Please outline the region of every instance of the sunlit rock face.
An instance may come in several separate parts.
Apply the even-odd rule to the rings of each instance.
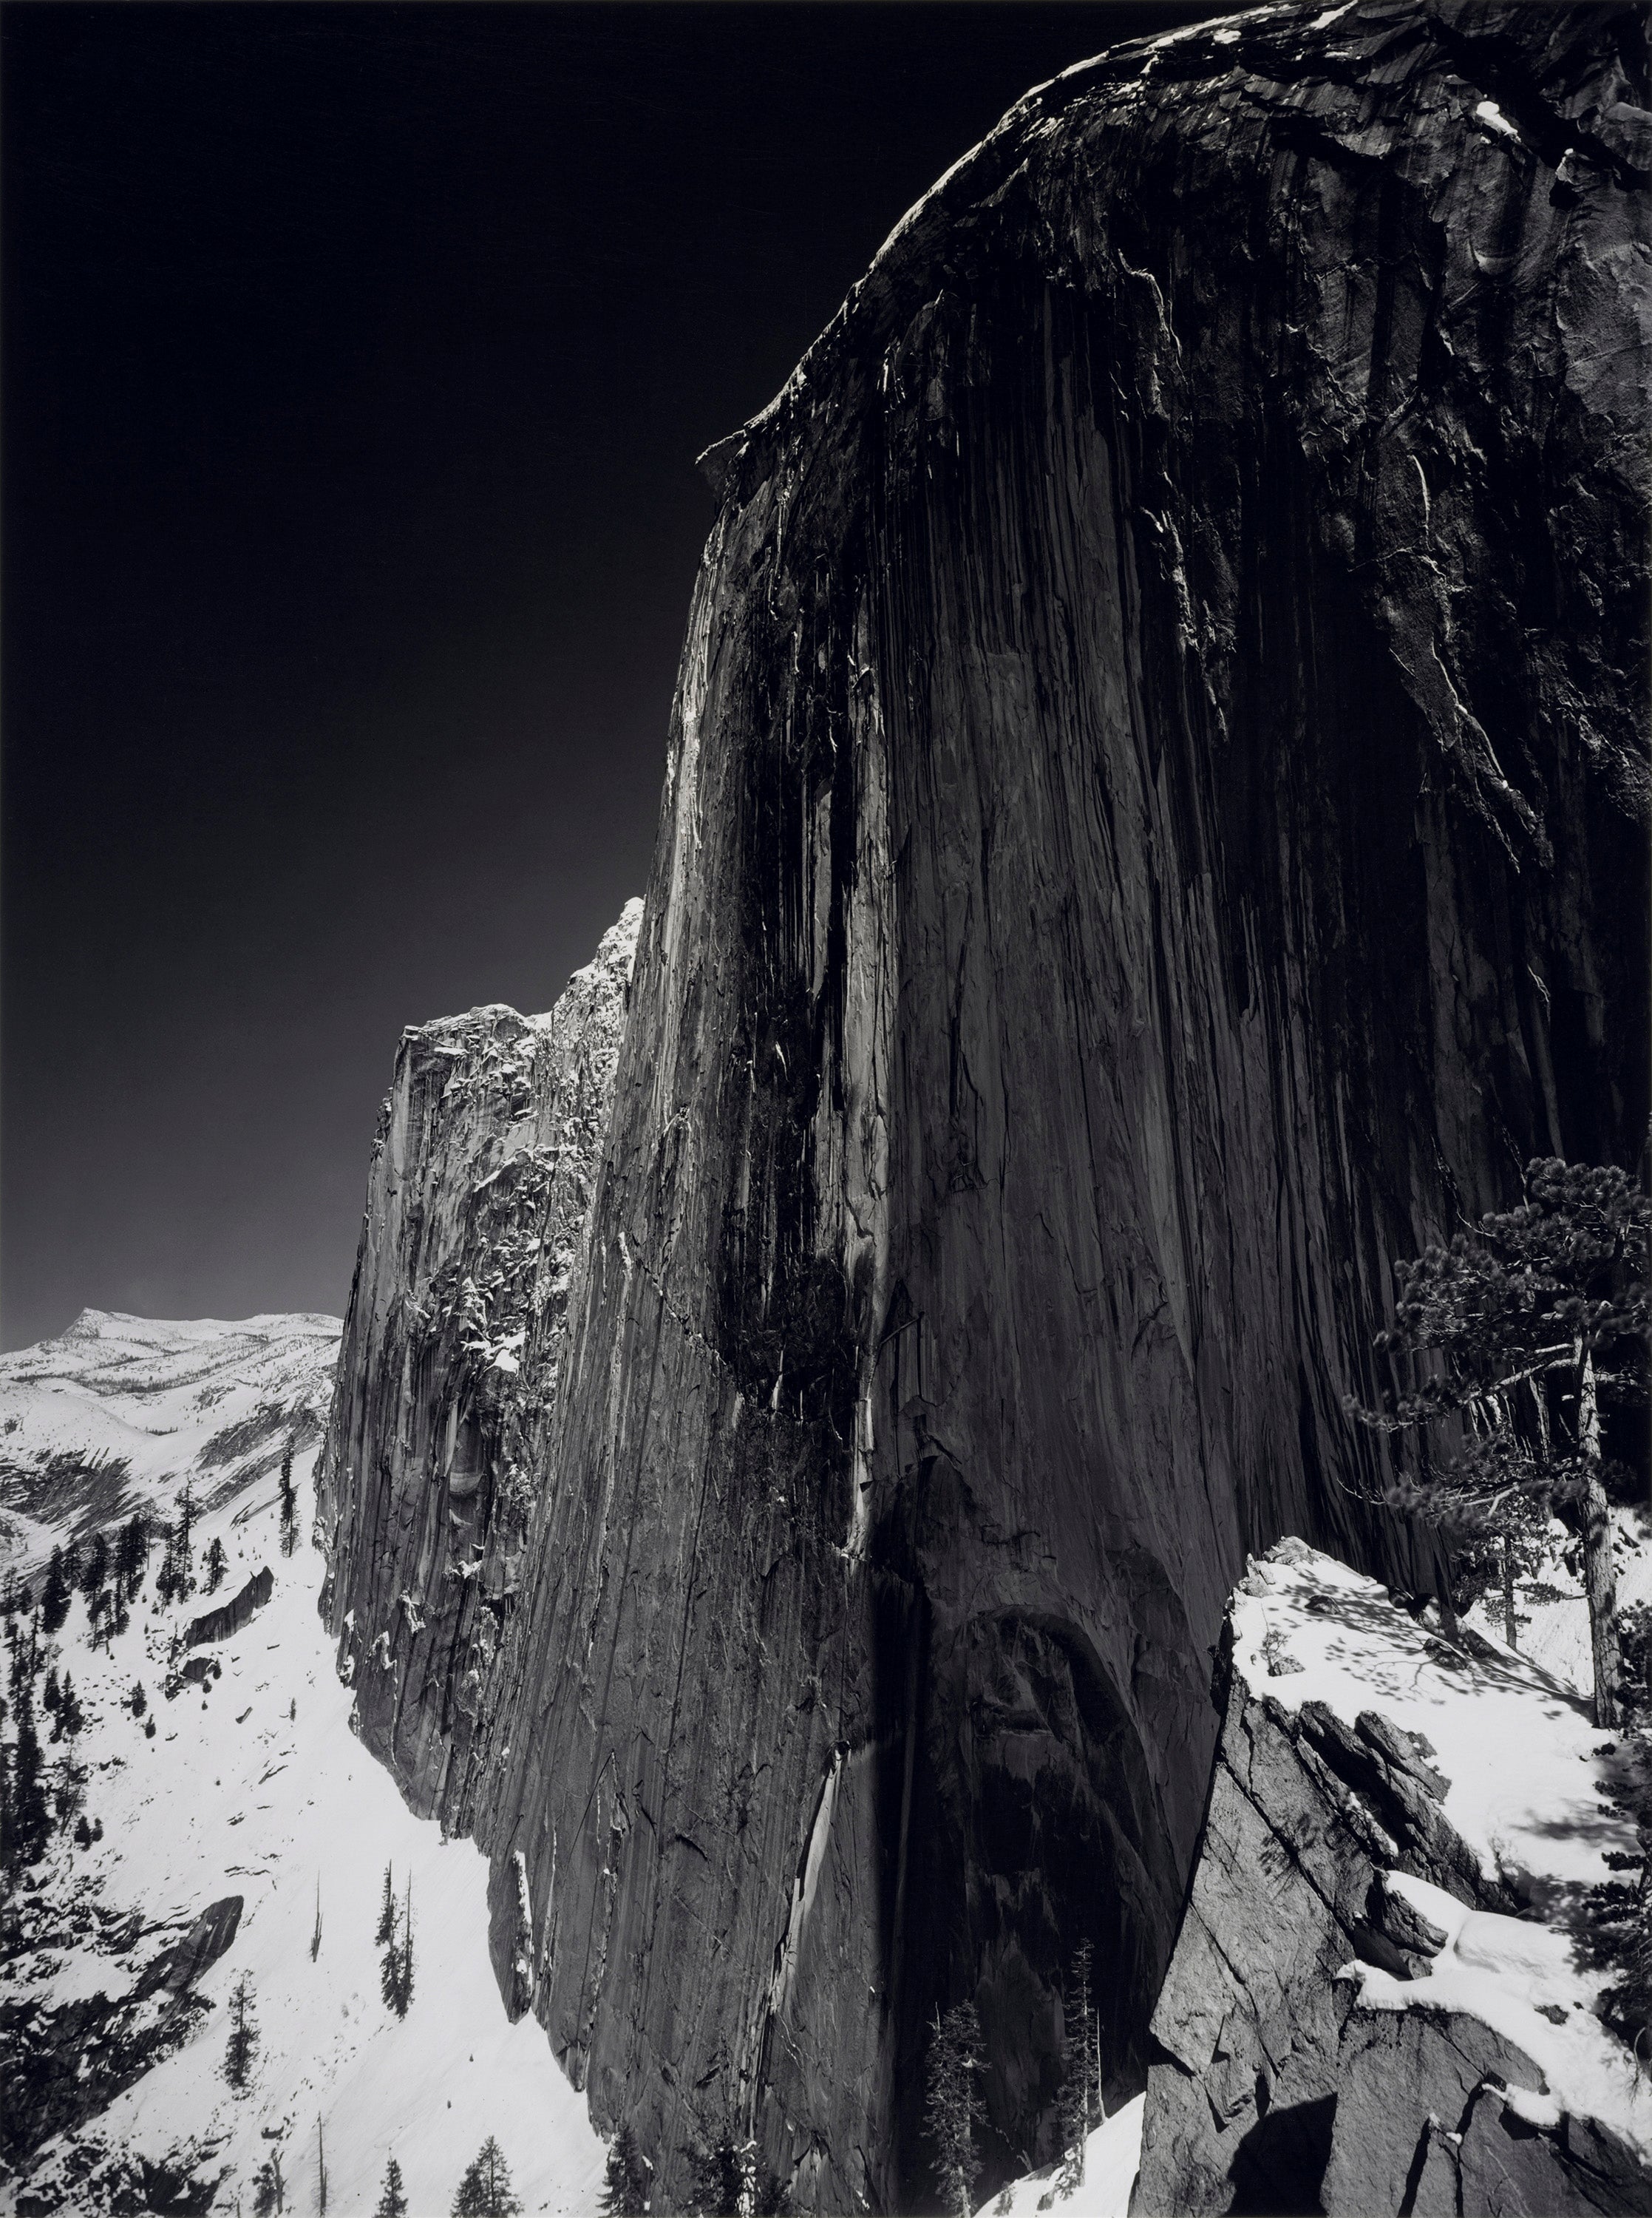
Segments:
[[[362,1265],[386,1306],[354,1312],[333,1440],[336,1623],[349,1611],[364,1729],[421,1803],[473,1825],[493,1856],[495,1959],[514,2006],[535,2010],[603,2122],[631,2121],[669,2205],[689,2141],[729,2113],[807,2210],[913,2209],[931,2193],[919,2111],[926,2022],[973,1996],[989,2048],[987,2188],[1051,2150],[1062,1966],[1092,1941],[1112,2093],[1139,2085],[1210,1773],[1210,1649],[1244,1555],[1288,1529],[1414,1586],[1428,1571],[1359,1499],[1383,1475],[1341,1397],[1364,1390],[1395,1255],[1511,1194],[1531,1154],[1632,1159],[1644,1131],[1644,226],[1649,140],[1641,18],[1631,10],[1355,3],[1276,8],[1101,57],[1032,94],[906,220],[772,407],[706,458],[721,500],[690,615],[657,846],[583,1269],[572,1273],[554,1409],[520,1433],[492,1413],[494,1318],[468,1342],[455,1288],[435,1329],[389,1306],[416,1229],[394,1166],[429,1162],[428,1223],[449,1224],[448,1172],[480,1193],[492,1106],[449,1143],[410,1137],[440,1087],[411,1044],[387,1125]],[[407,1281],[418,1289],[503,1234],[450,1230]],[[527,1521],[493,1524],[519,1469]],[[364,1365],[382,1416],[351,1414]]]
[[[640,904],[634,901],[547,1016],[526,1017],[497,1005],[405,1032],[374,1145],[362,1240],[330,1422],[318,1469],[319,1527],[331,1564],[322,1604],[342,1642],[363,1740],[393,1770],[414,1810],[462,1826],[498,1708],[498,1669],[544,1473],[570,1293],[581,1272],[591,1190],[603,1143]]]

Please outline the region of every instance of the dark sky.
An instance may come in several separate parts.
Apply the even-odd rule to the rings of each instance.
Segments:
[[[905,208],[1030,84],[1117,40],[1219,11],[1182,5],[259,6],[26,5],[0,9],[3,459],[0,1344],[11,1348],[62,1329],[84,1304],[175,1317],[345,1305],[375,1118],[402,1026],[493,999],[542,1010],[647,874],[675,665],[712,502],[692,458],[765,404]]]

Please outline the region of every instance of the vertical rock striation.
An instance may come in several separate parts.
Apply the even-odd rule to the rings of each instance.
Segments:
[[[808,2209],[911,2209],[931,2191],[918,2111],[925,2021],[968,1994],[987,2031],[990,2184],[1050,2151],[1064,1963],[1092,1942],[1112,2091],[1140,2086],[1213,1753],[1209,1653],[1244,1557],[1289,1529],[1414,1585],[1428,1577],[1377,1511],[1378,1450],[1340,1415],[1386,1308],[1390,1259],[1513,1192],[1530,1154],[1632,1160],[1644,1134],[1645,852],[1645,208],[1652,137],[1638,11],[1359,0],[1275,7],[1103,56],[1033,93],[905,220],[771,407],[704,458],[721,499],[689,621],[659,834],[584,1276],[574,1274],[554,1418],[495,1417],[497,1319],[465,1323],[463,1256],[498,1242],[456,1224],[442,1150],[472,1205],[492,1106],[437,1121],[434,1035],[411,1035],[383,1140],[329,1454],[335,1622],[349,1621],[364,1727],[419,1804],[472,1825],[494,1858],[496,1962],[607,2122],[629,2117],[670,2203],[686,2141],[730,2114]],[[521,1468],[535,1522],[490,1525]],[[506,1670],[487,1621],[513,1597]]]
[[[570,1292],[579,1273],[641,905],[634,901],[547,1016],[525,1018],[496,1005],[405,1032],[374,1149],[366,1214],[327,1434],[317,1468],[319,1530],[330,1562],[322,1608],[343,1634],[363,1740],[393,1772],[414,1809],[465,1824],[472,1768],[484,1761],[497,1703],[487,1699],[507,1636],[546,1456],[542,1436],[555,1409]]]

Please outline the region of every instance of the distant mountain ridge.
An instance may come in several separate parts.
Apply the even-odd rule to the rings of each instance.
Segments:
[[[243,1320],[158,1320],[88,1308],[59,1335],[0,1357],[0,1539],[25,1568],[69,1532],[89,1532],[139,1509],[170,1516],[173,1497],[188,1480],[201,1507],[208,1508],[278,1466],[288,1443],[302,1448],[319,1436],[331,1394],[342,1322],[325,1314],[263,1314]]]

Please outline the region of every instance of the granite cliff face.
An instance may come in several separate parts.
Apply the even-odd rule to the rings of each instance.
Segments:
[[[317,1468],[318,1533],[330,1563],[322,1608],[344,1633],[362,1739],[393,1772],[413,1809],[464,1824],[472,1768],[483,1763],[499,1703],[491,1696],[548,1456],[542,1434],[555,1409],[570,1292],[579,1273],[641,905],[634,901],[547,1016],[525,1018],[499,1005],[405,1032],[374,1148],[366,1215],[328,1428]]]
[[[925,2020],[969,1994],[987,2030],[990,2184],[1051,2153],[1063,1965],[1081,1937],[1095,1945],[1111,2093],[1138,2087],[1202,1814],[1215,1736],[1210,1654],[1245,1555],[1290,1529],[1415,1587],[1430,1575],[1377,1511],[1377,1452],[1340,1414],[1385,1310],[1392,1257],[1511,1193],[1531,1153],[1632,1160],[1646,1128],[1644,906],[1645,208],[1652,136],[1638,13],[1357,0],[1271,9],[1101,57],[1033,93],[906,219],[773,406],[704,459],[721,499],[689,620],[657,846],[583,1272],[572,1271],[554,1409],[493,1415],[495,1335],[437,1276],[504,1236],[456,1219],[497,1108],[438,1129],[427,1034],[411,1037],[383,1142],[327,1459],[332,1613],[361,1692],[362,1727],[421,1806],[473,1829],[493,1856],[495,1962],[516,2007],[535,2009],[602,2122],[632,2122],[669,2208],[686,2141],[732,2116],[806,2209],[913,2209],[931,2192],[918,2115]],[[397,1182],[417,1162],[423,1221]]]

